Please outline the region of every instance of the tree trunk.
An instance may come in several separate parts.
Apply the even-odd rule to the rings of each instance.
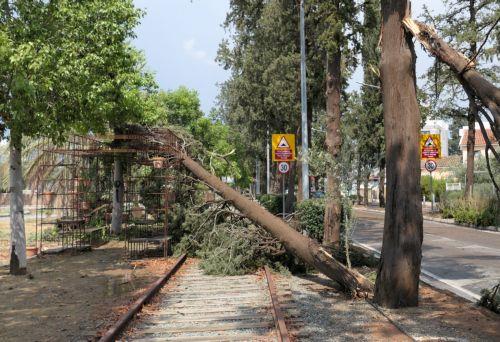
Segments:
[[[336,260],[317,243],[313,240],[301,234],[292,228],[281,219],[273,215],[255,202],[246,198],[224,183],[217,177],[211,174],[189,157],[185,155],[181,157],[183,165],[193,173],[197,178],[212,186],[225,199],[232,203],[244,215],[251,220],[260,225],[283,244],[288,251],[309,265],[313,267],[338,283],[354,296],[364,297],[372,291],[372,284],[363,276],[354,270],[348,269]]]
[[[341,211],[341,204],[340,181],[338,174],[335,169],[337,165],[340,155],[342,140],[340,128],[340,110],[341,88],[341,53],[339,46],[333,55],[329,57],[326,87],[326,108],[326,147],[335,165],[327,170],[327,185],[325,209],[323,244],[338,248],[340,241]]]
[[[467,148],[466,171],[465,198],[469,198],[473,195],[474,175],[474,160],[475,138],[475,119],[474,110],[477,116],[477,107],[473,100],[469,102],[468,124],[467,139]]]
[[[111,232],[116,235],[120,234],[122,225],[123,211],[124,184],[123,179],[123,169],[122,162],[119,157],[115,157],[114,162],[113,188],[112,218],[111,227]]]
[[[411,35],[403,30],[401,21],[409,15],[410,7],[406,0],[383,0],[381,8],[383,21],[381,71],[386,149],[387,200],[385,213],[383,242],[375,289],[375,301],[385,307],[395,308],[418,305],[418,289],[422,254],[421,249],[423,237],[420,179],[420,167],[419,142],[421,118],[416,97],[415,54]]]
[[[470,198],[473,196],[474,178],[474,163],[475,155],[474,157],[475,143],[475,117],[479,114],[473,93],[472,93],[465,84],[464,89],[467,94],[469,102],[468,121],[467,149],[466,172],[465,198]],[[476,18],[475,0],[469,0],[469,23],[472,30],[473,34],[477,31]],[[470,55],[474,56],[477,51],[476,35],[475,34],[469,43],[470,47]]]
[[[357,173],[356,176],[356,189],[357,201],[358,205],[360,205],[362,204],[361,187],[361,176],[362,172],[361,163],[358,159]]]
[[[23,191],[24,185],[22,167],[22,136],[12,129],[10,132],[10,150],[9,161],[10,167],[9,171],[10,199],[10,225],[11,231],[10,270],[10,274],[17,275],[21,275],[26,274],[27,263],[26,254],[26,241],[24,217],[24,206]]]
[[[363,203],[365,206],[369,206],[369,180],[370,174],[369,169],[368,171],[365,175],[364,180],[364,199]]]
[[[379,205],[381,208],[385,207],[385,158],[381,158],[379,163],[379,193],[378,198],[379,196]]]
[[[500,140],[500,89],[495,86],[474,69],[475,64],[462,54],[452,48],[438,36],[435,30],[420,22],[413,20],[408,16],[403,22],[404,26],[414,35],[425,48],[439,60],[448,65],[458,78],[462,84],[465,84],[481,101],[490,111],[493,117],[492,131],[493,131],[497,140]]]

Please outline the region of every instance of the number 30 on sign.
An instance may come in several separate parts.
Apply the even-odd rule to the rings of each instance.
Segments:
[[[289,172],[290,168],[290,164],[287,162],[280,162],[278,165],[278,170],[281,174],[285,174]]]

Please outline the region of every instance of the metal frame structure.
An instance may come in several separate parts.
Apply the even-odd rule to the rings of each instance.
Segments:
[[[110,229],[113,185],[112,164],[113,158],[122,158],[126,167],[124,182],[123,234],[126,242],[126,247],[130,257],[139,257],[151,255],[167,255],[169,247],[168,226],[168,217],[169,203],[173,200],[172,195],[175,167],[181,165],[171,152],[173,144],[178,142],[172,137],[172,146],[154,148],[137,146],[146,137],[142,135],[117,135],[93,136],[72,135],[63,146],[57,146],[46,140],[42,141],[37,151],[36,184],[36,245],[40,252],[47,252],[48,247],[78,250],[88,248]],[[133,217],[133,203],[139,203],[149,201],[144,208],[142,217]],[[95,217],[101,217],[100,223],[96,224]]]

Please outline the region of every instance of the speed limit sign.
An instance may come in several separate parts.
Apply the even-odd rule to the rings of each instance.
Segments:
[[[280,162],[278,165],[278,169],[279,173],[284,174],[288,173],[290,169],[290,164],[287,162]]]
[[[424,165],[426,170],[429,172],[432,172],[436,170],[437,168],[437,163],[433,160],[427,160]]]

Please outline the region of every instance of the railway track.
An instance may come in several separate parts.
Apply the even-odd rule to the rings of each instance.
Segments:
[[[269,270],[252,275],[222,277],[206,275],[195,265],[188,266],[163,295],[158,305],[158,309],[135,324],[134,332],[126,336],[126,341],[287,341],[291,341],[290,334],[287,328],[287,323],[293,319],[288,313],[290,307],[289,296],[287,300],[287,312],[283,312],[278,299],[285,294],[276,288],[276,284]]]
[[[335,336],[325,332],[321,324],[320,337],[315,329],[317,314],[326,315],[319,312],[313,314],[301,304],[301,295],[294,299],[297,283],[293,290],[287,277],[273,277],[269,269],[265,269],[255,274],[239,276],[213,276],[204,274],[195,262],[181,267],[184,257],[180,257],[171,271],[152,285],[101,339],[100,342],[106,342],[118,340],[147,342],[166,341],[290,341],[303,340],[320,341],[329,340]],[[370,317],[379,316],[376,320],[381,338],[388,338],[400,341],[410,341],[414,340],[384,313],[368,302],[362,310],[374,310]],[[319,295],[318,300],[330,302],[334,305],[339,294],[328,284],[318,279],[303,278],[297,285]],[[133,321],[134,315],[151,299],[179,267],[183,269],[160,294],[154,308],[149,310],[137,320]],[[132,321],[132,328],[122,335],[126,328]],[[349,329],[350,322],[344,321],[344,328]],[[308,291],[298,290],[303,295]],[[320,305],[317,310],[323,310]],[[356,329],[356,323],[351,327]]]

